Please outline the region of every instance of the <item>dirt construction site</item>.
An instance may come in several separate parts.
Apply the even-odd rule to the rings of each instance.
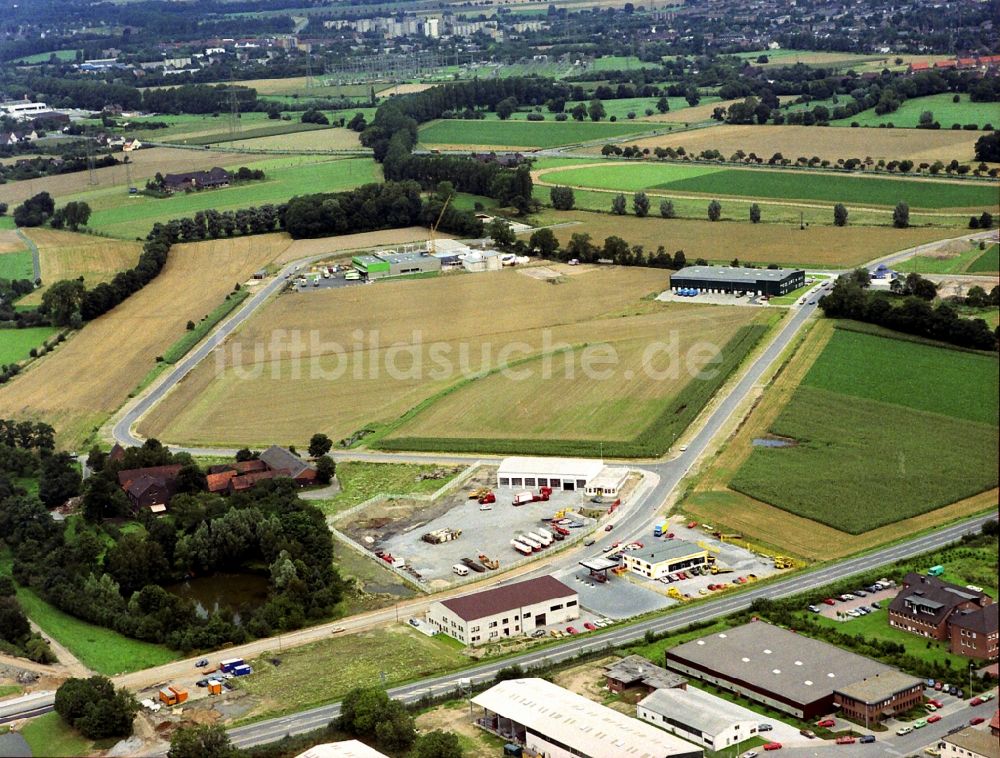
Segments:
[[[569,534],[530,554],[536,557],[556,549],[567,541],[580,539],[596,528],[595,517],[609,508],[610,503],[596,504],[579,492],[552,491],[547,501],[530,502],[520,506],[513,506],[514,495],[522,490],[496,487],[496,467],[479,467],[461,488],[432,502],[400,498],[370,505],[362,511],[346,514],[334,524],[338,530],[368,550],[382,554],[387,562],[403,562],[428,589],[436,592],[468,577],[492,571],[480,563],[479,556],[499,562],[499,571],[527,557],[512,547],[511,542],[515,537],[544,529],[551,533],[556,531],[552,524],[544,521],[562,512],[563,528]],[[472,494],[480,491],[492,491],[496,499],[493,503],[481,503]],[[462,576],[453,567],[462,565],[466,557],[483,571],[471,568]]]

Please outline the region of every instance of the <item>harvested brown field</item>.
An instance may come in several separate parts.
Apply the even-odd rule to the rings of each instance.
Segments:
[[[276,234],[173,246],[165,269],[153,282],[107,314],[95,320],[11,382],[0,387],[0,416],[44,419],[56,428],[61,447],[77,448],[87,440],[105,419],[125,401],[128,395],[155,365],[155,358],[183,334],[188,319],[198,320],[217,306],[232,289],[234,282],[245,280],[287,246],[286,235]]]
[[[649,360],[649,346],[675,336],[680,356],[693,355],[698,344],[722,346],[761,313],[749,307],[705,307],[699,304],[647,303],[620,314],[624,317],[595,319],[552,329],[552,344],[573,346],[576,350],[553,359],[534,361],[517,369],[525,373],[525,379],[498,373],[479,379],[448,394],[401,426],[389,437],[523,439],[584,439],[610,441],[628,441],[662,411],[664,401],[677,396],[692,379],[692,373],[706,368],[708,353],[688,363],[690,369],[667,376],[666,362]],[[610,360],[590,376],[582,370],[584,349],[576,347],[582,343],[601,346]]]
[[[24,250],[26,246],[24,242],[18,235],[15,230],[0,230],[0,253],[6,253]]]
[[[219,360],[205,361],[139,424],[144,435],[177,442],[263,444],[269,441],[300,444],[318,430],[339,440],[370,422],[391,422],[422,401],[484,365],[484,350],[492,350],[485,359],[495,366],[501,347],[521,342],[536,352],[546,330],[552,329],[551,339],[577,344],[586,340],[599,318],[623,314],[623,309],[652,305],[641,298],[664,287],[665,273],[649,269],[592,268],[590,273],[567,278],[557,286],[509,270],[488,274],[460,274],[280,296],[240,330]],[[286,335],[299,330],[306,347],[301,361],[289,360],[287,351],[274,356],[265,348],[283,329]],[[244,356],[241,367],[234,367],[237,345]],[[254,366],[254,347],[261,350]],[[417,344],[411,352],[397,349]]]
[[[48,286],[57,281],[82,277],[87,287],[112,279],[115,274],[134,265],[141,250],[141,243],[134,241],[113,240],[102,237],[41,228],[34,228],[26,232],[39,248],[39,253],[43,286],[23,298],[20,302],[26,305],[40,304],[42,295]]]
[[[674,134],[668,133],[629,143],[651,150],[656,147],[684,147],[687,152],[696,154],[708,149],[717,149],[727,158],[738,150],[755,154],[766,159],[778,152],[791,159],[816,156],[832,161],[854,157],[893,160],[911,159],[917,162],[948,161],[952,160],[969,161],[974,158],[974,146],[979,133],[950,130],[883,129],[873,128],[828,128],[786,125],[722,125],[693,131]],[[599,154],[600,149],[587,149],[592,154]],[[723,104],[718,103],[703,107],[710,108]]]
[[[424,242],[430,238],[430,231],[424,227],[415,226],[403,228],[311,239],[289,240],[290,244],[275,260],[278,265],[305,257],[326,253],[336,254],[385,246],[399,245],[418,242]],[[454,239],[451,235],[436,233],[438,239]]]
[[[811,226],[804,230],[792,225],[702,221],[698,220],[624,217],[581,211],[548,213],[548,223],[579,221],[579,223],[552,229],[563,245],[576,233],[588,233],[596,244],[601,245],[608,236],[618,235],[632,245],[642,244],[647,252],[653,252],[662,244],[670,254],[683,249],[689,262],[699,258],[728,261],[735,257],[747,262],[840,267],[854,266],[911,246],[955,235],[955,230],[927,228],[894,229],[889,227],[857,227]]]
[[[339,150],[360,148],[359,133],[345,128],[333,128],[307,131],[238,140],[226,143],[226,147],[254,150]]]
[[[440,83],[413,82],[401,84],[390,84],[384,85],[378,90],[378,94],[382,96],[409,94],[413,94],[422,92],[432,87],[441,85]]]
[[[687,107],[675,112],[670,112],[643,117],[643,121],[657,122],[686,123],[695,123],[708,120],[712,117],[715,109],[720,107],[726,109],[733,104],[743,102],[742,98],[729,100],[717,101],[692,107]],[[666,134],[651,139],[659,140],[668,138],[672,135]],[[701,132],[696,130],[695,135]],[[600,153],[599,146],[596,152]]]
[[[124,192],[127,185],[126,170],[124,164],[95,170],[97,185],[90,184],[89,172],[83,171],[22,181],[15,181],[0,185],[0,202],[5,202],[12,206],[42,191],[47,191],[58,200],[66,196],[91,190],[120,186]],[[234,158],[232,154],[203,150],[193,150],[153,147],[131,153],[133,185],[142,185],[157,173],[182,172],[210,168],[217,165],[232,165]]]

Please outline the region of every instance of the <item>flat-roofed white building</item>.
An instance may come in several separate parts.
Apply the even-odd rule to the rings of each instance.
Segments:
[[[683,689],[658,689],[637,704],[638,717],[672,733],[717,752],[756,736],[758,722],[747,718],[748,712],[723,700],[695,688]]]
[[[387,758],[389,757],[357,740],[347,740],[335,743],[327,743],[316,745],[295,757],[297,758]]]
[[[664,543],[632,552],[625,552],[623,561],[626,568],[646,578],[657,579],[669,574],[696,566],[703,566],[707,564],[708,552],[700,546],[681,540]]]
[[[475,722],[478,726],[549,758],[680,758],[702,758],[703,750],[698,746],[542,679],[527,678],[504,681],[472,699],[472,703],[482,709]]]
[[[580,617],[578,592],[550,576],[545,576],[433,603],[427,614],[427,621],[442,632],[468,645],[483,644],[504,637],[518,637],[550,624],[560,624]]]
[[[503,458],[498,470],[498,487],[529,488],[548,486],[555,490],[580,490],[590,494],[617,495],[628,476],[628,469],[623,467],[608,467],[601,459],[538,457],[515,457]]]
[[[0,114],[6,115],[17,120],[23,120],[51,110],[44,102],[33,102],[26,100],[18,100],[16,101],[9,101],[0,103]]]

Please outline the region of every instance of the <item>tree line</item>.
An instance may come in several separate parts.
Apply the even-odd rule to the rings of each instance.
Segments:
[[[839,277],[830,292],[821,299],[819,304],[826,316],[833,318],[846,318],[874,324],[898,331],[973,349],[995,351],[998,343],[997,331],[991,329],[983,319],[961,317],[955,308],[947,302],[931,303],[936,296],[936,285],[917,274],[910,274],[890,292],[875,292],[868,289],[868,272],[860,268],[851,274]]]

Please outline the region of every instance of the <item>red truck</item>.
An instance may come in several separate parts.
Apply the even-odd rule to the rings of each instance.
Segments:
[[[551,488],[547,487],[543,487],[538,494],[527,491],[516,494],[513,499],[513,505],[518,506],[534,502],[547,501],[551,493]]]

